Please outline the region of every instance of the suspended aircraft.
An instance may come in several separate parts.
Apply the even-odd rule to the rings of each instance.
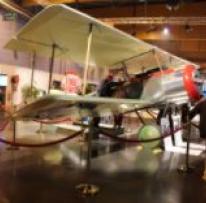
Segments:
[[[163,50],[131,36],[115,28],[105,24],[98,20],[81,12],[64,5],[53,5],[46,8],[34,17],[7,43],[5,47],[12,50],[27,52],[31,52],[47,57],[51,56],[48,93],[51,87],[54,58],[57,57],[74,61],[84,66],[83,88],[81,96],[61,95],[53,95],[49,94],[40,98],[20,109],[13,114],[13,119],[52,119],[66,115],[72,117],[81,118],[84,116],[94,116],[94,112],[101,115],[108,111],[124,113],[133,109],[152,107],[162,104],[175,103],[179,104],[187,102],[191,99],[194,100],[199,99],[199,91],[194,79],[197,75],[198,65],[178,57]],[[85,95],[86,86],[90,67],[113,69],[124,68],[128,74],[133,73],[138,75],[145,74],[158,66],[160,75],[150,77],[144,85],[142,94],[137,98],[118,98],[91,96]],[[172,67],[173,71],[167,74],[163,67]]]

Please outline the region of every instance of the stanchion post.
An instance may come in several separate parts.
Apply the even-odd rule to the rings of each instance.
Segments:
[[[172,116],[172,110],[170,106],[169,109],[169,113],[168,111],[169,117],[169,125],[171,134],[172,142],[174,146],[176,145],[175,140],[174,126],[174,122]]]
[[[13,142],[15,145],[16,141],[16,121],[14,119],[13,124]]]
[[[87,171],[88,175],[89,175],[91,167],[91,163],[92,147],[92,141],[94,130],[93,121],[90,125],[90,126],[87,138],[87,147],[88,145],[87,154]]]
[[[17,146],[15,146],[16,142],[16,120],[14,120],[12,121],[13,125],[13,145],[10,146],[6,149],[11,150],[17,150],[20,148]]]
[[[41,121],[39,127],[39,129],[35,132],[40,134],[43,133],[43,125]]]
[[[43,133],[43,124],[44,123],[40,122],[40,126],[39,131],[40,134]]]
[[[94,121],[91,121],[90,126],[89,124],[89,129],[87,139],[87,154],[86,171],[86,177],[87,181],[86,183],[82,183],[77,185],[76,188],[80,193],[83,196],[91,196],[96,195],[99,191],[99,187],[95,185],[90,183],[91,163],[92,145],[92,141],[95,131]]]
[[[190,145],[191,129],[191,122],[189,122],[188,125],[189,125],[188,128],[187,143],[186,151],[185,160],[185,164],[180,166],[178,169],[179,172],[184,173],[191,173],[193,170],[194,169],[190,166],[189,161],[189,155]]]

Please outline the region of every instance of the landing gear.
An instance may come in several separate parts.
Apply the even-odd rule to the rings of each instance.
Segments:
[[[122,127],[123,118],[123,114],[121,113],[117,114],[114,114],[114,128],[119,129]]]

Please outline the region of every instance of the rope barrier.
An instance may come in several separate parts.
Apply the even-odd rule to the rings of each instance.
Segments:
[[[83,131],[84,130],[80,131],[71,135],[71,136],[58,140],[45,143],[34,144],[20,143],[10,141],[0,138],[0,142],[6,144],[14,146],[25,147],[45,147],[57,144],[71,139],[77,136],[83,132]],[[163,139],[171,135],[172,131],[168,132],[157,138],[153,138],[145,140],[135,139],[129,138],[118,137],[107,132],[103,129],[100,129],[100,133],[104,134],[103,135],[119,141],[121,142],[138,143],[144,143],[151,142]],[[71,118],[65,117],[64,118],[53,120],[32,120],[43,124],[52,124],[64,122],[69,121],[71,121]],[[4,130],[8,124],[9,122],[9,120],[7,120],[0,128],[0,132]],[[175,132],[172,133],[175,133],[187,126],[188,124],[189,123],[185,124],[181,127],[173,131]],[[196,125],[192,123],[195,127],[197,127]],[[9,113],[5,111],[5,109],[2,109],[7,113]],[[137,134],[134,134],[130,136],[133,136]]]
[[[4,131],[7,126],[9,122],[9,120],[5,120],[7,121],[3,121],[5,122],[1,125],[3,126],[0,126],[0,132]]]
[[[68,121],[72,121],[71,120],[70,116],[69,118],[64,118],[53,120],[34,120],[32,121],[40,123],[45,124],[55,124],[64,122]]]
[[[7,126],[9,123],[10,119],[8,118],[11,118],[11,114],[12,116],[11,112],[7,111],[5,106],[4,105],[0,105],[0,111],[2,111],[8,115],[9,116],[5,117],[5,121],[3,121],[3,123],[0,127],[0,132],[4,131]]]
[[[153,114],[151,111],[147,110],[145,111],[150,115],[152,119],[156,121],[157,119]]]
[[[109,133],[104,131],[105,130],[100,130],[100,131],[103,135],[112,138],[110,139],[114,139],[117,140],[121,142],[134,143],[146,143],[156,141],[161,140],[171,135],[172,132],[167,132],[163,135],[157,138],[153,138],[145,140],[134,139],[130,138],[129,139],[127,138],[118,137],[113,135]],[[175,133],[183,129],[186,126],[182,126],[182,127],[175,130],[174,129],[174,133]],[[131,136],[135,136],[133,135],[135,134],[131,135]]]
[[[2,105],[0,105],[0,111],[2,111],[9,115],[10,118],[12,115],[12,113],[7,110],[6,111],[6,106]]]
[[[0,142],[5,144],[17,147],[26,147],[35,148],[42,147],[46,147],[58,144],[74,138],[80,135],[83,131],[83,130],[80,131],[75,133],[67,137],[57,140],[44,143],[32,144],[26,143],[14,142],[10,141],[0,138]]]
[[[190,123],[195,127],[199,129],[199,126],[196,124],[192,122]]]

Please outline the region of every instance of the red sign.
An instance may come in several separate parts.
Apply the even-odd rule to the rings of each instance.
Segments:
[[[62,82],[62,87],[65,92],[71,94],[78,94],[80,92],[82,83],[81,78],[77,75],[69,73],[70,74],[67,74],[64,78]]]

